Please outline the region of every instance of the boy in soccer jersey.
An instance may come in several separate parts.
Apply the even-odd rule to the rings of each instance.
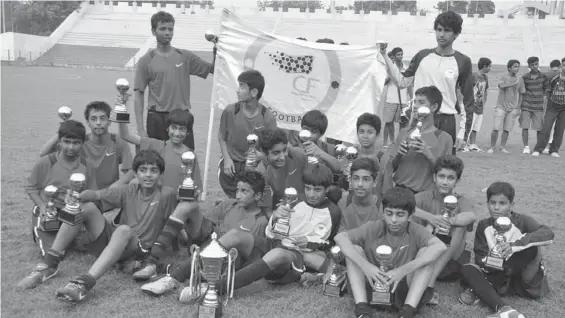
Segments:
[[[219,164],[219,182],[224,192],[228,198],[235,198],[237,185],[236,179],[238,174],[246,169],[246,153],[249,148],[246,137],[250,134],[257,134],[260,129],[274,129],[277,127],[276,120],[270,110],[265,106],[259,102],[265,86],[265,81],[263,76],[259,71],[253,70],[249,70],[242,73],[238,76],[239,87],[237,91],[238,102],[227,106],[223,111],[221,116],[218,137],[219,142],[222,153],[222,158]]]
[[[452,153],[453,141],[446,132],[438,129],[434,124],[434,118],[442,104],[442,93],[434,86],[419,88],[415,93],[415,97],[412,115],[412,124],[408,127],[400,132],[397,141],[395,150],[396,154],[392,161],[392,168],[394,172],[393,180],[396,185],[410,189],[413,193],[417,193],[427,190],[433,186],[433,169],[436,159],[441,156]],[[421,138],[410,138],[411,133],[416,129],[415,121],[422,121]],[[427,107],[430,111],[428,115],[418,115],[418,109],[422,107]]]
[[[464,264],[461,269],[462,279],[462,284],[469,288],[460,294],[459,300],[463,303],[469,305],[476,304],[480,298],[495,313],[486,317],[490,318],[525,317],[510,306],[502,297],[514,295],[538,300],[549,292],[549,286],[542,260],[542,254],[539,246],[551,244],[555,235],[550,228],[539,223],[531,217],[513,211],[515,194],[513,186],[506,182],[494,182],[487,190],[487,206],[491,217],[480,220],[477,227],[474,243],[475,263]],[[504,234],[505,241],[495,246],[494,236],[496,231],[494,225],[499,217],[508,217],[512,224],[512,228]],[[504,260],[502,271],[492,269],[486,265],[486,258],[495,247],[501,255]]]
[[[399,317],[413,317],[421,304],[425,304],[431,296],[424,294],[434,267],[434,262],[446,249],[445,244],[426,230],[424,227],[409,220],[415,209],[415,201],[414,194],[406,188],[395,187],[385,193],[382,202],[384,213],[384,220],[371,221],[358,228],[339,233],[334,239],[346,258],[348,279],[355,304],[354,312],[356,317],[368,318],[374,317],[373,310],[369,304],[372,300],[372,292],[374,284],[381,284],[390,286],[392,295],[391,299],[392,307],[399,311]],[[384,272],[378,267],[382,266],[377,258],[376,251],[380,245],[386,245],[392,249],[392,269]]]
[[[435,187],[423,192],[418,193],[415,197],[416,203],[415,221],[426,227],[448,246],[447,252],[442,253],[434,264],[434,271],[428,284],[429,293],[434,294],[434,287],[436,280],[445,281],[454,281],[460,278],[460,267],[470,261],[470,252],[465,250],[465,239],[466,231],[472,231],[474,223],[477,217],[470,200],[453,192],[461,177],[464,167],[463,161],[458,157],[451,155],[440,156],[435,162],[434,177]],[[453,215],[447,219],[443,215],[443,209],[444,197],[454,195],[457,199],[457,207]],[[451,231],[449,235],[441,235],[436,233],[435,229],[443,229]],[[437,304],[439,299],[434,297],[430,304]]]
[[[57,151],[46,156],[41,157],[35,164],[32,169],[25,188],[27,193],[34,204],[32,212],[32,228],[34,241],[39,245],[42,255],[45,255],[46,251],[50,247],[57,232],[55,231],[43,231],[40,225],[41,218],[47,214],[46,204],[49,200],[45,193],[45,187],[50,185],[57,187],[57,196],[54,200],[55,208],[62,209],[65,205],[64,195],[69,187],[69,180],[71,175],[75,173],[80,173],[85,175],[86,189],[96,189],[96,174],[93,167],[80,155],[84,146],[86,135],[86,129],[82,123],[72,120],[68,120],[60,124],[58,131],[58,141],[59,146]]]
[[[186,231],[196,236],[192,243],[203,246],[208,242],[212,233],[216,232],[219,237],[219,242],[227,249],[233,247],[238,249],[239,255],[238,265],[240,266],[248,261],[252,261],[268,252],[267,241],[265,237],[265,228],[269,220],[262,211],[259,205],[265,186],[265,180],[260,172],[254,171],[243,171],[237,174],[237,185],[236,198],[226,200],[214,207],[212,211],[208,213],[203,212],[198,206],[193,204],[193,208],[187,216],[178,207],[173,213],[153,246],[149,258],[159,258],[158,254],[171,243],[171,238],[176,236],[182,227],[200,227],[195,231]],[[177,288],[190,276],[192,259],[190,257],[178,264],[173,266],[167,275],[153,282],[143,285],[141,289],[147,294],[155,296],[164,294]],[[189,296],[189,290],[181,294],[181,301],[186,301]],[[179,207],[186,203],[180,202]]]
[[[152,245],[161,230],[166,219],[172,212],[176,204],[176,191],[171,188],[159,185],[158,180],[165,168],[164,159],[154,150],[143,150],[138,153],[133,161],[133,168],[140,182],[96,191],[86,190],[78,195],[78,199],[83,202],[81,206],[84,220],[82,224],[72,225],[64,223],[59,231],[51,248],[44,257],[43,262],[38,264],[29,276],[20,281],[19,287],[27,289],[35,287],[56,275],[65,250],[79,232],[83,224],[93,240],[88,244],[87,249],[98,257],[87,274],[80,275],[64,287],[57,290],[56,294],[59,299],[75,303],[84,299],[88,291],[93,288],[97,280],[115,264],[119,261],[123,261],[143,256]],[[115,208],[120,208],[121,212],[113,222],[106,220],[99,209],[91,202],[99,200],[103,201]]]
[[[490,72],[492,63],[490,59],[485,57],[481,57],[478,62],[478,72],[473,72],[474,88],[474,109],[473,120],[471,130],[469,137],[468,145],[462,150],[466,152],[473,151],[481,152],[482,150],[476,145],[476,134],[480,131],[482,126],[484,105],[486,105],[488,95],[489,83],[487,74]]]

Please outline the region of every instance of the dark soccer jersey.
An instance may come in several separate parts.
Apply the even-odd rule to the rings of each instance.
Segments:
[[[522,96],[522,100],[521,109],[523,110],[541,112],[543,111],[544,101],[544,97],[546,93],[549,89],[549,79],[545,73],[538,71],[537,75],[530,72],[523,75],[522,78],[525,87],[525,91]]]
[[[382,205],[379,204],[377,195],[372,195],[369,205],[363,206],[356,204],[354,199],[352,198],[348,206],[347,203],[348,199],[346,194],[338,203],[338,207],[340,208],[342,214],[339,228],[339,232],[351,230],[359,227],[371,221],[375,221],[383,219]],[[349,195],[354,195],[350,193]]]
[[[416,203],[416,207],[434,215],[441,215],[443,212],[443,197],[438,191],[435,186],[430,189],[426,191],[419,193],[415,195]],[[470,200],[460,195],[455,194],[458,200],[458,213],[465,212],[475,212],[472,204]],[[467,228],[468,231],[472,231],[474,224],[470,224]],[[426,226],[428,223],[423,220],[418,219],[422,225]]]
[[[303,150],[297,147],[289,147],[285,165],[280,168],[274,168],[273,166],[269,165],[267,169],[267,178],[273,193],[273,201],[277,202],[284,197],[284,192],[286,188],[292,187],[296,189],[299,194],[304,194],[304,184],[302,180],[303,173],[307,163],[307,158]]]
[[[254,213],[249,213],[236,203],[235,199],[228,199],[219,204],[215,207],[210,212],[205,214],[204,216],[216,224],[216,228],[219,232],[219,236],[223,235],[231,230],[241,230],[249,232],[255,236],[264,237],[265,235],[265,228],[268,222],[266,216],[259,210]]]

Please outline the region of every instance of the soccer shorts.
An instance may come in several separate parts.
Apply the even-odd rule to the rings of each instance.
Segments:
[[[471,131],[479,132],[481,130],[483,123],[483,114],[474,114],[473,119],[472,128],[471,126]]]
[[[270,272],[265,278],[268,281],[275,284],[286,284],[298,281],[305,270],[305,265],[302,253],[300,251],[289,249],[282,245],[281,240],[275,240],[271,242],[271,248],[280,248],[285,249],[293,253],[293,261],[289,264],[283,264],[278,267]]]
[[[499,131],[502,130],[510,132],[513,129],[515,120],[515,116],[516,112],[515,110],[511,111],[508,112],[504,110],[497,107],[495,110],[493,128],[493,130]]]
[[[104,228],[98,237],[94,240],[86,245],[87,248],[90,253],[96,256],[100,256],[100,255],[109,243],[114,232],[118,227],[118,225],[111,221],[105,220]],[[128,246],[121,255],[120,260],[136,259],[141,260],[145,258],[149,252],[149,250],[144,249],[141,244],[136,237],[137,243],[136,248],[129,248],[129,244]]]
[[[522,110],[519,119],[520,128],[525,129],[530,129],[538,131],[542,131],[544,113],[543,112],[543,111],[536,112],[534,111]]]

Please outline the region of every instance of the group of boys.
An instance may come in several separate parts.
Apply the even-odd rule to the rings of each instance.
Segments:
[[[390,149],[381,150],[376,146],[382,123],[377,115],[366,113],[357,118],[357,160],[337,158],[333,147],[321,140],[328,126],[328,118],[316,110],[304,114],[301,128],[310,132],[311,140],[304,142],[296,138],[296,133],[278,128],[272,114],[259,102],[265,86],[264,77],[257,70],[248,70],[239,75],[238,101],[223,110],[218,136],[222,152],[219,179],[227,198],[207,212],[197,195],[189,201],[180,199],[177,191],[187,174],[181,158],[192,150],[183,143],[193,127],[194,117],[184,110],[172,110],[167,117],[168,139],[164,141],[133,134],[125,123],[119,123],[119,137],[108,132],[111,108],[106,102],[93,102],[86,106],[85,118],[91,131],[88,135],[83,124],[69,119],[60,124],[57,137],[46,144],[25,188],[35,205],[32,212],[34,238],[43,250],[43,260],[18,285],[25,289],[34,288],[58,274],[61,261],[83,229],[89,235],[85,249],[98,257],[87,272],[78,276],[55,292],[59,299],[73,303],[84,300],[99,278],[115,264],[136,263],[133,279],[148,282],[140,288],[149,295],[161,295],[179,288],[193,271],[192,255],[169,267],[163,255],[182,237],[186,245],[206,246],[216,232],[220,246],[238,251],[233,288],[238,289],[262,278],[281,284],[296,282],[304,284],[325,282],[334,265],[329,249],[337,245],[345,257],[348,291],[355,300],[355,317],[374,317],[373,292],[375,285],[387,286],[391,293],[390,305],[402,317],[413,317],[423,305],[438,304],[440,295],[435,289],[436,280],[459,280],[466,289],[460,296],[461,302],[471,305],[482,299],[496,314],[488,317],[522,316],[499,296],[513,294],[539,299],[549,291],[539,246],[551,243],[553,232],[530,217],[513,212],[514,190],[509,183],[497,182],[488,187],[486,199],[490,217],[479,221],[474,243],[475,263],[471,262],[465,243],[466,232],[471,230],[477,218],[472,202],[453,191],[463,174],[463,160],[452,155],[453,137],[437,128],[435,121],[443,102],[442,92],[434,86],[419,87],[415,92],[411,118]],[[79,200],[83,223],[61,222],[52,241],[47,240],[40,218],[48,213],[45,186],[57,187],[56,209],[60,210],[71,201]],[[503,243],[492,243],[496,219],[508,217],[513,224]],[[195,288],[182,288],[179,299],[190,304],[200,299],[209,286],[205,281]],[[494,272],[484,262],[494,248],[505,258],[503,269]],[[69,180],[79,173],[84,175],[86,190],[69,189]],[[384,244],[392,250],[390,268],[386,268],[377,251]],[[253,134],[259,136],[256,157],[249,157],[247,137]],[[194,157],[193,179],[196,189],[202,189],[198,159]],[[458,204],[446,218],[444,198],[455,195]],[[110,222],[103,213],[120,208],[118,215]],[[132,158],[128,144],[139,146],[140,151]],[[282,219],[289,223],[286,232],[279,229]],[[224,287],[229,283],[223,276],[217,284]],[[288,195],[291,188],[296,193],[295,200]]]

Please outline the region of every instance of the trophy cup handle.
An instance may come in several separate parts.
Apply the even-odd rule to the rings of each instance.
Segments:
[[[224,302],[224,307],[228,302],[230,298],[233,298],[234,287],[235,269],[235,260],[237,259],[238,255],[238,250],[234,248],[231,248],[228,253],[228,260],[227,287],[226,285],[227,290],[226,292],[227,296]]]
[[[200,263],[198,260],[200,257],[200,249],[197,244],[193,244],[190,249],[192,256],[191,265],[190,282],[189,287],[192,293],[195,294],[195,293],[199,287],[200,283]]]

